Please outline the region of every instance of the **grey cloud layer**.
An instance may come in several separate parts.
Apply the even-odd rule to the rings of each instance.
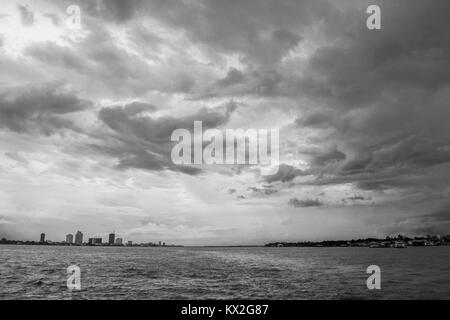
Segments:
[[[450,2],[446,0],[351,1],[309,0],[262,1],[258,0],[164,1],[100,1],[81,1],[85,27],[91,32],[80,42],[70,41],[68,46],[49,42],[35,43],[27,47],[25,54],[37,68],[49,68],[50,75],[91,91],[94,100],[105,98],[142,101],[124,105],[112,105],[94,112],[102,128],[94,133],[97,142],[84,146],[91,152],[98,152],[116,159],[118,169],[177,170],[192,174],[199,173],[198,169],[172,166],[170,159],[170,134],[176,128],[191,128],[194,120],[202,120],[205,128],[221,127],[228,122],[237,105],[232,103],[215,109],[205,108],[186,116],[156,116],[152,114],[161,106],[147,98],[151,92],[167,96],[182,94],[185,99],[202,103],[218,98],[227,101],[243,98],[252,101],[268,101],[280,113],[287,112],[292,120],[287,126],[293,127],[298,136],[287,137],[292,143],[284,152],[309,160],[307,169],[282,163],[277,174],[261,179],[280,188],[350,184],[361,191],[379,192],[430,193],[439,197],[440,192],[448,187],[450,155],[450,18]],[[39,132],[49,134],[63,128],[76,128],[69,115],[85,110],[92,105],[75,94],[51,88],[26,90],[3,89],[0,95],[0,127],[20,133]],[[365,27],[366,9],[369,4],[380,4],[382,11],[382,30],[370,31]],[[127,40],[133,50],[125,51],[109,27],[126,29]],[[319,200],[293,198],[287,204],[297,208],[320,206]],[[278,196],[280,189],[250,187],[247,191],[264,196]],[[32,23],[32,12],[25,8],[20,9],[23,24]],[[149,19],[167,32],[160,34],[144,23]],[[306,136],[307,147],[295,145],[297,138]],[[199,56],[188,50],[189,45],[199,49]],[[227,57],[237,60],[232,66],[227,64]],[[363,202],[362,195],[349,200]],[[164,61],[166,52],[175,55]],[[441,210],[442,215],[447,216],[448,210]]]
[[[191,93],[194,97],[246,95],[267,96],[285,96],[295,100],[301,95],[312,101],[312,107],[299,107],[296,123],[300,128],[318,129],[316,144],[333,138],[337,147],[327,153],[313,156],[313,165],[317,167],[325,166],[329,173],[329,161],[346,162],[336,168],[334,174],[341,176],[365,173],[373,173],[408,166],[413,170],[448,162],[448,154],[450,130],[446,122],[450,115],[448,105],[450,76],[450,47],[447,32],[450,26],[447,14],[449,7],[448,1],[434,0],[427,4],[422,1],[401,1],[394,4],[382,3],[383,27],[380,32],[371,32],[364,27],[366,2],[294,1],[286,1],[262,3],[258,1],[208,1],[190,2],[168,1],[108,1],[80,2],[90,17],[85,23],[94,31],[80,44],[74,44],[74,50],[51,44],[34,45],[28,49],[28,54],[39,61],[96,77],[114,91],[122,92],[143,93],[152,88],[168,92],[172,90],[190,92],[196,82],[191,74],[176,85],[162,85],[142,61],[123,51],[99,23],[100,19],[130,26],[132,22],[147,16],[184,33],[194,43],[205,45],[214,53],[238,53],[247,70],[231,68],[223,78],[212,79],[207,92],[199,88]],[[131,119],[117,108],[100,111],[100,118],[115,131],[125,127],[135,135],[147,140],[161,138],[174,128],[184,124],[174,119]],[[310,29],[322,20],[324,42],[308,58],[301,74],[295,72],[296,59],[283,64],[280,59],[306,41]],[[136,40],[146,36],[149,44],[165,42],[144,28],[132,28]],[[288,172],[285,177],[267,178],[284,181],[292,180]],[[214,122],[215,114],[208,114],[205,120]],[[402,137],[400,141],[388,142],[394,137]],[[22,15],[32,14],[22,8]]]
[[[215,128],[225,124],[237,107],[237,103],[232,102],[214,109],[203,108],[194,114],[179,118],[168,116],[156,118],[146,115],[141,115],[142,111],[154,110],[153,106],[134,103],[121,107],[120,106],[103,108],[99,111],[99,119],[114,132],[114,136],[109,141],[106,146],[99,146],[98,149],[106,152],[119,158],[119,168],[136,168],[154,170],[158,170],[169,169],[183,172],[189,174],[197,174],[201,170],[197,168],[174,165],[171,160],[170,155],[173,144],[170,139],[171,135],[174,130],[182,128],[192,130],[194,121],[202,121],[203,129]]]
[[[66,115],[84,110],[92,106],[91,102],[78,98],[76,94],[59,87],[49,86],[48,87],[4,88],[0,89],[0,126],[19,133],[32,132],[37,132],[46,134],[50,134],[61,129],[75,129],[74,121],[63,117]]]

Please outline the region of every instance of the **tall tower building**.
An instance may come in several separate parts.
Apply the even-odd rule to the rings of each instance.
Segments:
[[[45,241],[45,233],[41,233],[40,238],[40,243],[44,243]]]
[[[75,236],[75,244],[78,245],[82,245],[83,241],[83,233],[81,231],[77,231],[76,235]]]
[[[115,235],[114,233],[110,233],[109,236],[109,242],[108,240],[109,245],[114,245],[115,239]]]
[[[73,238],[74,238],[72,234],[67,234],[66,237],[66,242],[70,244],[74,243],[73,242]]]

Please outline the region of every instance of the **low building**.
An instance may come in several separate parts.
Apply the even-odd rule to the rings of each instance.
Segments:
[[[88,240],[88,244],[91,245],[101,245],[102,243],[102,238],[89,238]]]

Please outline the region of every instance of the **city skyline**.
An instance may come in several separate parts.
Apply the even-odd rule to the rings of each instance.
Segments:
[[[132,243],[137,243],[130,240],[124,241],[123,236],[119,237],[116,237],[117,233],[116,232],[108,233],[104,237],[98,234],[90,236],[84,236],[86,235],[90,235],[90,233],[84,233],[79,230],[74,234],[70,233],[65,235],[65,240],[60,240],[51,239],[47,238],[46,233],[40,233],[39,239],[39,243],[51,242],[60,243],[66,243],[75,245],[97,243],[95,244],[122,245],[126,245]],[[165,246],[165,242],[160,240],[156,240],[155,242],[148,241],[144,243],[150,243],[161,246]],[[24,241],[24,239],[11,239],[7,239],[10,240]],[[25,239],[25,241],[34,241],[32,240]],[[105,241],[102,240],[105,238]]]

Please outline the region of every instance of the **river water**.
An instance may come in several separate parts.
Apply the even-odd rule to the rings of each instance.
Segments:
[[[0,299],[450,299],[450,247],[417,247],[402,249],[341,248],[275,248],[253,247],[232,248],[170,247],[75,247],[0,245]],[[369,275],[365,271],[369,265],[378,265],[381,270],[381,290],[368,290],[366,284]],[[81,290],[68,290],[66,283],[68,275],[66,270],[69,265],[77,265],[81,272]]]

